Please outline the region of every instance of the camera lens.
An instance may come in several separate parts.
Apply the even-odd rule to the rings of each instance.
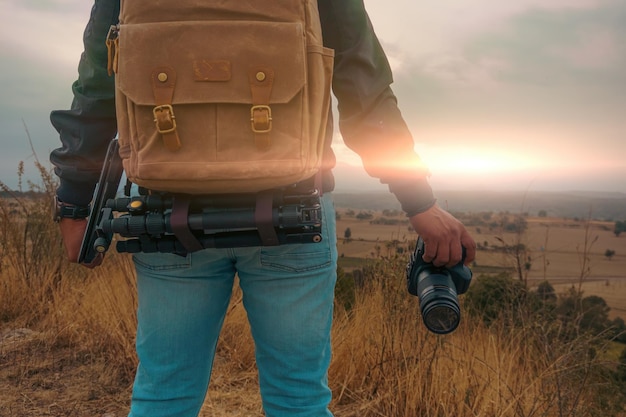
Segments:
[[[418,292],[421,312],[425,326],[432,332],[439,334],[446,334],[455,330],[460,321],[460,308],[457,299],[457,295],[454,284],[451,278],[448,274],[436,273],[429,274],[425,272],[419,277]]]

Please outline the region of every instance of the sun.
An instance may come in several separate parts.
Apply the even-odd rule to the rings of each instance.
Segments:
[[[431,174],[431,183],[436,187],[469,189],[473,188],[496,189],[523,189],[533,184],[535,180],[544,176],[550,164],[550,160],[515,149],[508,149],[504,147],[483,147],[465,148],[441,146],[436,148],[418,149],[418,153],[428,167]]]
[[[432,172],[444,172],[471,175],[474,174],[492,174],[496,175],[510,173],[526,171],[536,169],[541,165],[541,161],[535,157],[531,157],[518,152],[513,152],[502,149],[483,148],[477,149],[463,149],[442,147],[418,152]]]

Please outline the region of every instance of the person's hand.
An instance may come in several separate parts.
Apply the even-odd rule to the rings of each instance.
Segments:
[[[466,251],[466,256],[464,262],[467,265],[474,261],[476,253],[476,245],[474,240],[461,222],[437,205],[435,205],[428,210],[410,217],[410,221],[414,229],[424,240],[424,251],[423,260],[426,262],[431,262],[436,266],[440,267],[444,266],[450,268],[462,261],[462,246]]]
[[[80,254],[80,250],[87,225],[87,219],[78,219],[64,218],[60,220],[59,225],[67,257],[70,262],[76,263]],[[103,254],[98,254],[90,264],[84,263],[80,264],[89,268],[93,268],[101,264],[103,258]]]

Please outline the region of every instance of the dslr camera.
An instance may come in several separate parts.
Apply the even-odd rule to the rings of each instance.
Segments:
[[[459,324],[461,315],[458,299],[458,295],[465,293],[469,287],[472,277],[471,270],[461,262],[452,268],[438,267],[423,260],[424,250],[424,240],[420,237],[417,242],[416,248],[409,261],[406,273],[409,293],[419,298],[419,303],[423,321],[428,330],[437,334],[448,334],[455,330]],[[465,258],[465,248],[463,248],[463,261]]]

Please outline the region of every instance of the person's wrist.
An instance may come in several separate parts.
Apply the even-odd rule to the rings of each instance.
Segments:
[[[410,217],[427,211],[435,205],[437,201],[429,184],[427,178],[418,178],[416,179],[407,179],[403,181],[398,180],[389,183],[389,190],[395,195],[399,202],[403,211]]]
[[[53,202],[53,206],[52,210],[53,214],[53,220],[58,223],[63,219],[67,219],[80,220],[87,218],[89,215],[90,210],[89,206],[81,206],[63,202],[55,195]]]

